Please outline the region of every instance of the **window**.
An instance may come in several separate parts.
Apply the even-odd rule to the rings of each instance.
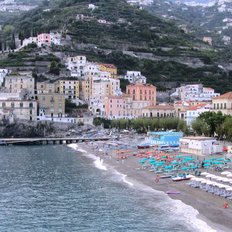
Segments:
[[[226,109],[226,103],[224,103],[224,109]]]
[[[29,104],[29,107],[33,107],[33,103],[31,101]]]
[[[21,101],[20,106],[20,108],[23,108],[23,103]]]
[[[11,108],[14,108],[14,102],[11,102]]]
[[[6,103],[4,101],[2,104],[2,107],[6,107]]]

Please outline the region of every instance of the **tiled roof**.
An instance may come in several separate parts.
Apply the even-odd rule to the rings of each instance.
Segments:
[[[162,110],[174,110],[174,109],[173,105],[155,105],[153,106],[148,106],[143,108],[146,109],[150,109],[153,110],[151,109]]]
[[[232,92],[227,92],[229,93],[226,93],[217,97],[213,98],[213,100],[216,99],[232,99]]]
[[[100,64],[103,66],[107,68],[116,68],[116,66],[112,64]]]
[[[188,111],[193,111],[201,108],[207,105],[208,104],[197,104],[199,105],[192,106],[187,108]]]

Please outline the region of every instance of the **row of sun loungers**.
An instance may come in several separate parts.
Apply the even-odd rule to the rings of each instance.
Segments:
[[[192,187],[197,188],[198,188],[202,190],[221,197],[232,200],[232,179],[230,178],[219,176],[203,172],[202,175],[206,178],[196,178],[198,177],[191,178],[191,181],[186,184]],[[229,177],[230,173],[228,172],[227,172]],[[231,178],[232,176],[232,175],[230,176]]]

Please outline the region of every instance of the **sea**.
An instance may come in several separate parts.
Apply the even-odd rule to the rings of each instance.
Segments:
[[[69,145],[25,146],[14,146],[0,147],[0,231],[8,232],[26,232],[30,231],[37,232],[72,232],[157,232],[185,232],[196,231],[208,232],[215,231],[205,222],[197,218],[198,212],[191,207],[186,205],[180,201],[171,199],[165,194],[142,184],[135,182],[113,168],[104,164],[105,163],[93,154],[88,154],[85,149],[81,149],[75,144]]]

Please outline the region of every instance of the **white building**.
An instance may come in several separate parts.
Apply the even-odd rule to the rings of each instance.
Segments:
[[[13,122],[17,119],[34,121],[36,120],[37,112],[37,101],[33,100],[29,100],[11,99],[6,100],[4,99],[5,100],[0,100],[0,119],[5,119],[11,121],[9,122]]]
[[[67,69],[71,71],[71,76],[74,77],[78,77],[76,78],[84,76],[84,70],[87,60],[86,61],[86,56],[76,56],[74,57],[68,57],[66,61],[66,63]]]
[[[126,79],[131,83],[135,83],[133,84],[137,83],[146,84],[146,79],[148,79],[144,76],[140,74],[142,73],[139,71],[127,71],[126,76],[125,74],[124,79]]]
[[[96,78],[93,78],[92,87],[92,92],[91,97],[89,101],[89,109],[93,114],[101,116],[104,115],[105,103],[105,98],[108,96],[118,96],[122,94],[120,87],[120,79],[110,78],[94,77]]]
[[[3,83],[5,78],[11,71],[8,69],[0,69],[0,87]]]
[[[38,42],[38,41],[37,37],[28,37],[30,38],[26,38],[23,40],[22,47],[28,46],[28,45],[33,43],[37,44]]]
[[[94,10],[98,7],[97,6],[93,4],[89,4],[88,7],[88,9],[93,10]]]
[[[230,44],[231,40],[231,37],[229,36],[223,36],[222,40],[226,46],[227,45]]]
[[[101,71],[99,69],[99,64],[97,63],[90,62],[86,62],[85,66],[84,67],[84,75],[89,76],[99,76]]]
[[[191,126],[192,122],[202,113],[207,112],[212,110],[212,104],[197,104],[199,105],[192,106],[186,109],[186,121],[188,126]]]
[[[180,152],[184,153],[188,153],[196,155],[209,155],[219,153],[223,151],[223,147],[217,143],[216,139],[209,137],[185,137],[180,139]]]
[[[215,93],[214,89],[210,88],[206,88],[201,84],[192,84],[190,85],[185,85],[178,88],[176,90],[171,96],[173,98],[177,98],[181,100],[182,101],[210,101],[215,97],[220,96],[220,94],[219,93]]]

